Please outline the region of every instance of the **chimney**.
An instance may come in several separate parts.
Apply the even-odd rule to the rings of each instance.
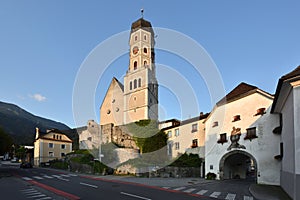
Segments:
[[[204,114],[202,113],[204,112],[200,112],[200,117],[203,117]]]
[[[36,127],[36,134],[35,139],[38,139],[39,137],[39,129],[40,128]]]

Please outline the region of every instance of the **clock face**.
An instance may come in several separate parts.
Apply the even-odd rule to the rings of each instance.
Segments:
[[[140,49],[136,46],[135,46],[132,51],[133,51],[133,54],[137,54],[139,50]]]

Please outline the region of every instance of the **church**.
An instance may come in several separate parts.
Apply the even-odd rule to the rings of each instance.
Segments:
[[[155,54],[154,47],[155,43],[154,34],[151,23],[141,18],[132,23],[129,42],[130,47],[129,58],[129,64],[128,69],[124,78],[124,86],[120,81],[115,78],[113,78],[100,108],[100,125],[113,124],[117,126],[126,124],[144,119],[158,120],[158,84],[156,79],[155,58]]]

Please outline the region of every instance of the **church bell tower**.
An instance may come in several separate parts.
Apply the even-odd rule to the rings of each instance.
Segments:
[[[158,86],[156,78],[155,65],[155,56],[154,47],[155,43],[154,38],[154,32],[152,28],[151,23],[141,18],[131,24],[131,30],[129,42],[130,47],[129,58],[129,66],[126,74],[124,78],[124,124],[126,124],[140,120],[147,119],[158,120]]]

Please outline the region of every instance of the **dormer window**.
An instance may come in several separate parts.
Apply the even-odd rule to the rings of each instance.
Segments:
[[[232,122],[240,121],[241,119],[240,115],[236,115],[233,117],[233,121]]]
[[[262,115],[266,114],[265,110],[267,109],[264,108],[260,108],[256,110],[258,111],[257,112],[254,116]]]

